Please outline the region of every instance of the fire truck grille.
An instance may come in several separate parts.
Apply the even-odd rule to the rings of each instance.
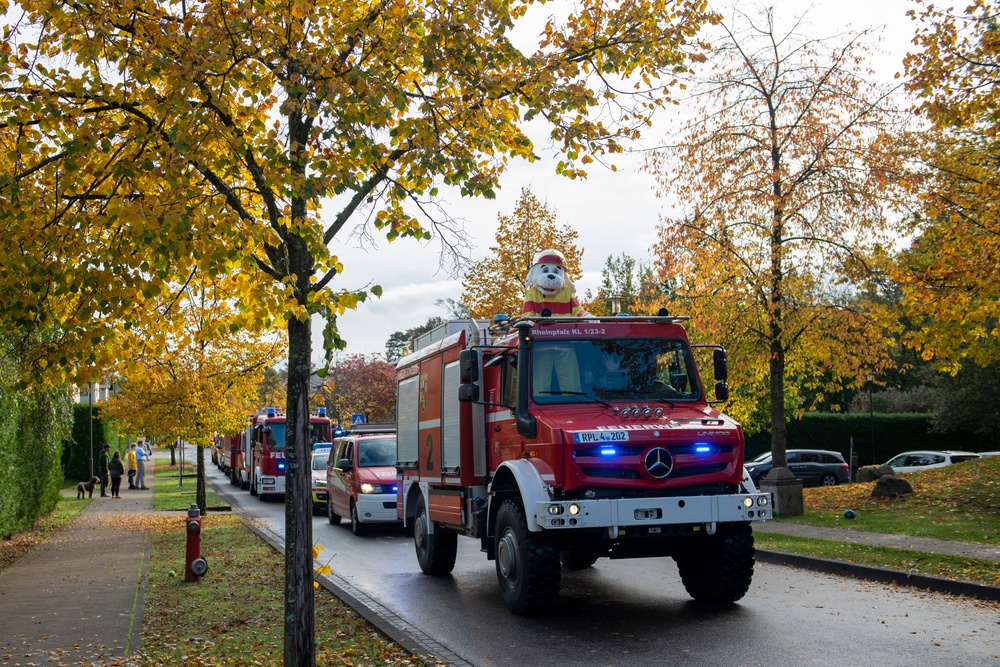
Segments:
[[[592,477],[623,479],[642,479],[638,471],[626,468],[596,467],[581,467],[581,471],[586,475]]]

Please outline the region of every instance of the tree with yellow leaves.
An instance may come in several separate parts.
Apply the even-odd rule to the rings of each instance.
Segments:
[[[578,233],[569,226],[556,224],[556,211],[537,198],[529,188],[523,188],[512,215],[499,215],[495,246],[490,247],[487,257],[473,265],[463,278],[463,290],[461,301],[469,310],[471,316],[491,321],[494,315],[503,313],[512,318],[521,314],[526,277],[536,254],[545,249],[557,249],[565,255],[567,275],[574,281],[581,277],[580,264],[582,253],[575,244]]]
[[[863,68],[866,51],[858,34],[835,47],[779,29],[771,10],[756,19],[738,15],[733,24],[723,26],[722,43],[716,48],[712,70],[692,83],[699,106],[682,128],[679,144],[659,152],[650,163],[664,195],[677,196],[686,213],[663,221],[657,250],[661,278],[675,280],[682,307],[670,311],[693,315],[693,335],[727,345],[734,368],[734,382],[742,381],[730,411],[741,420],[760,423],[760,407],[769,423],[774,467],[768,478],[791,477],[786,468],[786,414],[804,407],[796,389],[799,384],[818,390],[817,396],[844,386],[862,386],[868,373],[885,361],[887,318],[861,296],[878,291],[886,268],[886,249],[897,230],[889,213],[902,196],[895,178],[902,168],[894,142],[896,134],[889,90],[872,83]],[[801,512],[800,499],[781,511]]]
[[[996,1],[973,0],[959,11],[930,4],[910,14],[918,22],[914,43],[920,48],[906,58],[907,88],[917,99],[917,112],[930,123],[919,155],[921,168],[910,181],[921,200],[922,212],[916,221],[917,238],[905,253],[896,276],[903,289],[903,303],[913,327],[904,337],[904,341],[920,350],[925,359],[933,360],[940,369],[956,373],[966,361],[985,367],[1000,361],[1000,323],[998,317],[1000,298],[1000,165],[1000,32]]]
[[[196,501],[204,515],[206,508],[204,449],[211,446],[215,435],[242,431],[249,416],[258,406],[258,395],[265,373],[283,352],[286,343],[280,332],[229,331],[236,309],[232,297],[220,283],[206,285],[192,280],[178,292],[178,297],[162,305],[160,312],[162,317],[147,329],[133,328],[124,336],[146,351],[118,362],[117,373],[122,380],[122,389],[110,398],[104,413],[127,431],[170,440],[181,439],[197,446],[197,468]],[[145,345],[152,339],[162,339],[162,345]]]
[[[560,175],[583,178],[589,163],[619,153],[671,99],[673,80],[703,48],[694,35],[712,16],[704,0],[579,1],[519,32],[538,36],[533,45],[512,36],[531,19],[532,3],[519,0],[351,3],[323,0],[119,3],[111,0],[60,3],[0,0],[9,21],[0,59],[0,139],[5,167],[0,180],[0,209],[4,210],[0,286],[14,297],[0,305],[0,322],[6,325],[49,324],[60,332],[56,342],[37,351],[38,364],[86,381],[120,358],[120,332],[151,320],[146,301],[165,294],[195,267],[206,277],[241,271],[239,327],[284,326],[288,335],[285,666],[310,667],[315,663],[311,556],[312,536],[308,425],[312,315],[328,319],[323,344],[329,354],[342,344],[332,320],[379,290],[333,289],[343,266],[328,246],[343,230],[427,240],[436,232],[446,250],[462,250],[464,237],[440,205],[444,194],[491,198],[510,159],[537,160],[537,153],[521,125],[532,120],[548,125]]]

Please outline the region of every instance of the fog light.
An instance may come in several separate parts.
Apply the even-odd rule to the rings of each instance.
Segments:
[[[746,508],[751,508],[754,504],[754,499],[748,496],[743,499],[743,506]]]
[[[548,508],[548,513],[551,515],[559,515],[563,513],[563,507],[560,505],[549,505]]]
[[[560,526],[564,525],[564,519],[559,518],[557,519],[552,519],[551,521],[551,525],[554,526]]]
[[[580,506],[574,503],[569,505],[569,514],[574,515],[576,515],[580,513]]]
[[[769,505],[768,504],[768,500],[767,496],[760,496],[757,500],[757,504],[761,506]]]

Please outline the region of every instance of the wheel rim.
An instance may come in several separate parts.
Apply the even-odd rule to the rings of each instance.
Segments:
[[[496,555],[498,566],[503,577],[509,581],[515,579],[518,573],[517,546],[516,536],[508,528],[498,542]]]
[[[425,545],[427,537],[426,528],[426,519],[425,515],[422,511],[417,514],[414,525],[414,536],[416,547],[419,549],[423,549]]]
[[[822,481],[825,486],[831,486],[836,485],[836,481],[837,481],[835,477],[831,475],[826,475]]]

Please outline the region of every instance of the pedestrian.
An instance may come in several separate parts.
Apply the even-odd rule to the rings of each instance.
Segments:
[[[98,472],[99,470],[101,497],[107,497],[106,491],[109,484],[109,459],[110,444],[104,444],[101,455],[100,454]]]
[[[109,465],[109,472],[111,480],[111,496],[120,500],[120,488],[122,477],[124,474],[124,463],[119,452],[115,451]]]
[[[144,490],[149,489],[145,484],[144,474],[145,476],[145,462],[148,457],[146,450],[140,446],[135,449],[137,469],[135,485],[136,483],[136,488]]]
[[[135,479],[137,470],[136,443],[131,443],[126,457],[127,461],[128,481],[128,489],[136,489]]]

